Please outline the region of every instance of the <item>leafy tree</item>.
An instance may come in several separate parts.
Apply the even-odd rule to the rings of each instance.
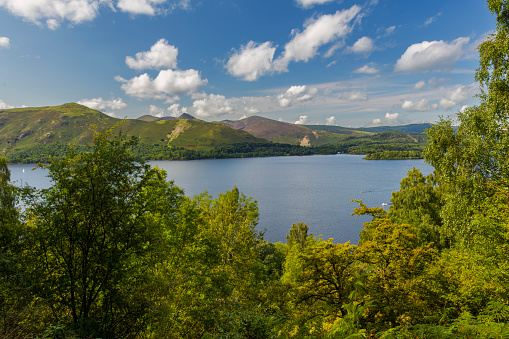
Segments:
[[[120,133],[116,134],[111,129],[101,133],[96,133],[93,145],[89,151],[80,153],[71,147],[65,157],[53,159],[47,167],[54,186],[41,191],[39,201],[29,208],[28,219],[34,241],[33,256],[40,258],[40,265],[36,268],[40,281],[38,296],[50,305],[55,323],[69,324],[78,335],[84,337],[135,337],[145,326],[150,302],[145,289],[150,278],[148,268],[158,261],[164,232],[172,228],[176,221],[176,211],[181,200],[182,191],[166,181],[166,173],[141,162],[130,153],[130,149],[137,141]]]
[[[494,193],[492,185],[487,185],[488,182],[494,182],[500,186],[507,187],[509,178],[509,135],[507,131],[509,127],[509,57],[509,20],[508,11],[509,5],[506,0],[488,0],[487,4],[497,22],[497,31],[479,45],[480,62],[475,78],[481,84],[480,104],[457,114],[459,125],[454,131],[452,119],[443,119],[435,126],[428,131],[428,144],[425,150],[425,159],[434,166],[441,181],[446,197],[442,215],[448,236],[463,240],[471,238],[472,232],[467,223],[484,198]]]
[[[19,189],[13,186],[10,181],[10,172],[7,166],[7,162],[5,157],[0,157],[0,336],[11,337],[21,337],[29,335],[31,328],[30,324],[25,324],[26,319],[29,317],[29,313],[33,313],[34,318],[36,316],[35,312],[28,307],[32,300],[32,296],[29,290],[30,284],[25,267],[23,252],[27,245],[26,240],[26,229],[20,220],[20,216],[16,205],[20,195]]]
[[[393,222],[398,223],[406,223],[410,224],[416,228],[418,239],[424,244],[432,242],[441,247],[447,247],[447,239],[442,239],[440,235],[445,232],[441,232],[442,220],[440,216],[440,212],[442,207],[442,196],[436,174],[431,174],[425,177],[419,169],[414,168],[408,172],[407,177],[402,179],[400,183],[400,190],[392,193],[391,203],[393,203],[389,211],[388,215]]]

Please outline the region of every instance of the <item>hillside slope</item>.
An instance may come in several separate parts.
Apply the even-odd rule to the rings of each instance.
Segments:
[[[327,144],[334,144],[339,142],[350,136],[362,136],[368,133],[347,130],[345,133],[333,133],[326,131],[314,130],[306,126],[277,121],[257,116],[251,117],[236,121],[226,120],[218,122],[236,129],[245,131],[257,137],[265,139],[274,142],[305,146],[317,146]]]
[[[211,148],[217,145],[225,145],[248,142],[252,143],[267,142],[246,132],[234,129],[219,123],[210,123],[186,116],[181,119],[165,120],[139,119],[124,120],[111,117],[103,113],[75,103],[69,103],[59,106],[37,107],[0,110],[0,149],[4,150],[8,149],[12,152],[29,149],[43,145],[76,143],[81,144],[89,144],[93,142],[94,125],[100,130],[120,123],[122,130],[127,134],[139,137],[142,144],[153,144],[177,146],[196,149],[205,148]]]

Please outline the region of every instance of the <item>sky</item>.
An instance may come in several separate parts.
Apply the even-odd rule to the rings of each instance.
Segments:
[[[431,122],[478,103],[479,84],[474,81],[479,59],[476,47],[495,30],[495,20],[483,0],[366,0],[360,1],[338,0],[0,0],[0,109],[49,106],[77,102],[115,117],[133,119],[146,114],[162,117],[187,113],[205,121],[236,120],[255,115],[292,123],[361,127]]]

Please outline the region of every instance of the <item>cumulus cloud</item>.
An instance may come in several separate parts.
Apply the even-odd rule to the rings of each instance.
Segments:
[[[374,119],[372,122],[372,124],[376,126],[387,125],[398,125],[399,115],[399,113],[394,113],[390,112],[386,113],[386,114],[384,119]]]
[[[0,7],[4,7],[13,14],[40,25],[42,20],[46,19],[46,23],[50,29],[55,29],[59,26],[61,21],[67,20],[75,24],[93,20],[97,15],[101,5],[107,5],[112,6],[112,0],[22,0],[0,0]]]
[[[372,51],[374,47],[372,39],[368,37],[364,36],[356,41],[352,47],[350,47],[350,50],[355,53],[361,54],[365,53],[369,53]]]
[[[375,68],[368,65],[365,65],[353,71],[353,73],[368,74],[375,74],[379,72],[379,70]]]
[[[193,101],[194,114],[199,117],[203,117],[205,118],[219,116],[234,113],[234,110],[229,101],[222,95],[210,94],[203,99]]]
[[[164,108],[160,108],[160,107],[154,105],[150,105],[149,108],[149,114],[156,117],[163,117],[166,111]]]
[[[3,101],[1,99],[0,101],[0,109],[10,109],[15,107],[10,105],[9,105]]]
[[[129,68],[138,70],[149,69],[176,68],[177,62],[178,49],[170,44],[164,39],[160,39],[152,46],[149,51],[140,52],[136,53],[135,57],[127,56],[125,60],[126,63]]]
[[[121,87],[127,95],[143,99],[147,99],[151,98],[156,99],[169,99],[168,95],[191,94],[197,91],[201,85],[202,85],[208,81],[206,79],[202,79],[199,72],[193,69],[183,71],[167,69],[160,71],[158,75],[155,79],[151,79],[149,75],[145,73],[137,77],[127,80],[119,76],[115,77],[116,80],[124,83]]]
[[[414,85],[413,89],[416,90],[421,90],[426,86],[426,82],[423,80],[422,80],[418,82]]]
[[[271,42],[266,42],[258,46],[255,42],[251,41],[246,45],[241,47],[239,51],[235,52],[233,56],[231,56],[225,67],[226,67],[229,73],[236,77],[239,77],[248,81],[255,81],[261,76],[271,71],[272,67],[273,59],[276,47],[273,47]]]
[[[9,48],[10,46],[10,39],[6,37],[0,37],[0,48]]]
[[[318,54],[318,49],[322,46],[330,43],[334,43],[323,56],[328,57],[332,56],[335,51],[344,45],[344,41],[336,41],[351,32],[353,24],[351,23],[360,11],[361,7],[354,5],[349,9],[311,19],[305,22],[303,31],[296,30],[292,30],[292,34],[293,38],[285,45],[285,49],[279,57],[274,60],[274,55],[277,48],[271,41],[260,44],[251,41],[246,45],[241,47],[239,51],[235,51],[228,61],[225,67],[230,74],[248,81],[255,81],[261,76],[268,73],[288,71],[288,66],[290,62],[307,61]],[[327,2],[322,0],[299,0],[302,4],[306,3],[311,4],[322,2]],[[362,49],[367,47],[361,44],[357,48]]]
[[[149,108],[149,114],[153,116],[161,118],[167,116],[177,117],[184,113],[187,113],[187,109],[186,107],[180,108],[180,104],[172,104],[172,105],[168,107],[165,109],[154,105],[150,105]]]
[[[277,98],[280,107],[288,107],[293,105],[293,104],[305,101],[312,99],[314,95],[318,92],[318,88],[312,87],[308,88],[308,87],[304,85],[302,86],[292,86],[285,92],[278,95]]]
[[[317,55],[319,47],[332,42],[350,33],[352,29],[352,22],[362,8],[354,4],[350,9],[338,11],[334,14],[327,15],[323,15],[314,20],[310,20],[304,24],[305,29],[301,32],[295,30],[292,32],[294,36],[292,40],[285,45],[285,49],[282,55],[274,63],[274,69],[280,72],[287,71],[288,64],[292,61],[307,61]]]
[[[411,45],[399,59],[395,66],[395,71],[404,72],[411,72],[426,71],[436,69],[449,70],[463,54],[463,46],[469,42],[470,38],[461,37],[449,43],[442,41],[425,41]]]
[[[165,0],[118,0],[117,6],[121,11],[126,12],[133,14],[155,15],[156,11],[156,6],[160,4],[165,2]]]
[[[88,107],[96,110],[103,111],[107,109],[118,110],[125,108],[128,105],[120,98],[118,98],[110,100],[103,100],[100,96],[99,98],[87,99],[83,99],[77,102],[77,103]]]
[[[335,0],[296,0],[297,4],[302,7],[305,8],[309,8],[314,6],[315,5],[319,5],[334,1]]]
[[[333,116],[326,118],[326,125],[336,125],[336,118]]]
[[[428,100],[424,99],[422,99],[418,101],[404,100],[400,107],[408,112],[412,112],[419,111],[419,112],[426,111],[434,110],[438,108],[438,104],[435,103],[431,104]]]
[[[367,95],[365,92],[357,91],[351,91],[349,92],[345,92],[338,94],[338,97],[341,99],[351,101],[364,101],[368,99]]]
[[[308,120],[308,116],[300,116],[299,120],[294,123],[295,124],[303,124],[301,125],[307,124]]]
[[[467,86],[458,86],[453,90],[446,92],[444,96],[439,103],[441,107],[447,110],[457,105],[461,105],[465,104],[467,100],[471,98],[477,93],[479,89],[477,85],[474,83]]]

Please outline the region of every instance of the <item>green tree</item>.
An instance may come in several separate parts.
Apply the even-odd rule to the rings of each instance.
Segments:
[[[21,194],[20,189],[12,185],[10,181],[10,172],[7,166],[7,161],[5,157],[0,157],[0,336],[11,337],[21,337],[30,336],[31,324],[26,324],[26,320],[32,313],[32,317],[37,317],[38,313],[28,307],[33,299],[29,289],[31,283],[27,274],[26,263],[24,259],[24,250],[27,245],[26,240],[27,231],[20,219],[17,202]]]
[[[145,327],[150,301],[145,287],[150,279],[149,270],[159,259],[164,233],[172,228],[176,222],[176,212],[182,197],[182,191],[166,180],[166,173],[139,161],[129,150],[137,141],[111,129],[95,135],[94,144],[89,151],[79,153],[72,146],[63,158],[54,158],[48,166],[52,187],[41,191],[39,201],[29,208],[28,221],[34,240],[33,256],[40,258],[36,271],[41,280],[37,296],[50,305],[55,323],[67,324],[81,337],[133,338]]]
[[[441,239],[443,233],[440,229],[442,225],[442,220],[440,216],[440,212],[442,207],[442,196],[436,174],[431,174],[425,177],[419,169],[414,168],[408,172],[407,177],[403,178],[400,183],[400,190],[392,193],[391,203],[393,203],[389,211],[388,215],[391,220],[396,223],[406,223],[410,224],[416,228],[416,234],[419,240],[423,245],[431,242],[440,247],[447,247],[448,243],[447,239]]]
[[[509,5],[506,0],[488,0],[487,4],[492,13],[496,16],[497,30],[479,45],[480,62],[475,78],[481,84],[480,104],[457,114],[459,125],[454,131],[452,119],[443,119],[435,126],[428,131],[428,144],[425,150],[425,158],[436,170],[444,190],[445,203],[441,213],[444,223],[443,231],[447,232],[447,236],[462,241],[468,241],[472,236],[472,229],[467,225],[475,211],[485,198],[492,195],[494,186],[486,183],[495,182],[498,186],[509,187],[509,133],[507,133],[509,126],[509,18],[508,11]]]

